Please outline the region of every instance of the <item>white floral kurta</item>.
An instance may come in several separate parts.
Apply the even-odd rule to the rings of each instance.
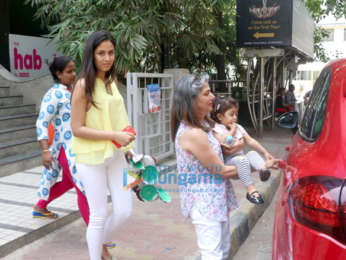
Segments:
[[[71,94],[65,85],[59,84],[56,83],[52,88],[50,88],[44,96],[42,101],[38,118],[36,122],[37,132],[37,139],[39,140],[48,139],[48,126],[50,122],[54,126],[55,132],[53,141],[49,149],[54,159],[51,170],[44,169],[42,173],[41,180],[38,192],[38,197],[42,199],[47,200],[49,196],[50,189],[56,182],[61,169],[61,167],[57,160],[58,158],[61,146],[64,147],[66,156],[68,160],[68,163],[74,182],[83,193],[83,186],[77,173],[75,165],[75,155],[71,151],[71,147],[72,135],[70,115],[71,111],[71,103],[70,105]]]

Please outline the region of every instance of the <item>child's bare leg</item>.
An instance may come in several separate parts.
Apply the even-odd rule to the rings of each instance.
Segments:
[[[250,185],[246,187],[247,191],[247,193],[251,194],[252,193],[255,191],[257,191],[256,186],[252,184],[253,185]]]

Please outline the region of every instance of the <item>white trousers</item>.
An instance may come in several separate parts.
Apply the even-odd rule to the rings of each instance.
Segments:
[[[223,222],[215,221],[210,220],[202,216],[199,211],[193,208],[191,214],[192,224],[194,225],[197,238],[198,247],[199,247],[201,255],[201,260],[222,260],[227,259],[231,247],[230,242],[230,229],[229,220]]]
[[[77,169],[84,187],[90,210],[89,224],[87,230],[86,237],[88,245],[90,260],[101,260],[102,248],[102,244],[111,241],[114,237],[117,228],[131,215],[132,207],[131,190],[124,191],[123,186],[123,172],[127,165],[125,160],[124,155],[121,151],[117,151],[112,158],[107,158],[103,164],[95,165],[89,165],[78,163],[76,165]],[[112,214],[107,217],[107,189],[110,193],[112,198]]]

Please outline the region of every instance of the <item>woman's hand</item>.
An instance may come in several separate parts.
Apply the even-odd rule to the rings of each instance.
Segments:
[[[42,152],[42,163],[44,167],[48,170],[51,168],[51,165],[54,159],[49,150],[45,150],[47,151]]]
[[[231,179],[235,180],[239,179],[238,171],[237,170],[236,166],[232,165],[226,165],[225,164],[224,169],[226,169],[226,171],[224,171],[222,175],[222,179],[227,180],[227,179]]]
[[[232,146],[226,146],[222,145],[223,152],[228,155],[230,155],[234,153],[238,152],[244,148],[245,144],[244,140],[242,139],[238,140],[236,140]]]
[[[135,139],[135,135],[131,133],[127,132],[118,131],[116,132],[115,132],[113,140],[114,140],[122,146],[126,146],[130,143]]]

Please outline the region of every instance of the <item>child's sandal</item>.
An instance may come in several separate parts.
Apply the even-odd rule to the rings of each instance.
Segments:
[[[263,170],[260,170],[259,173],[260,180],[263,182],[268,180],[270,178],[271,174],[271,172],[267,169]]]
[[[246,195],[247,201],[248,199],[251,203],[258,204],[263,204],[264,202],[262,195],[256,190],[257,191],[252,192],[251,194],[247,193]],[[254,195],[257,194],[257,196]]]

